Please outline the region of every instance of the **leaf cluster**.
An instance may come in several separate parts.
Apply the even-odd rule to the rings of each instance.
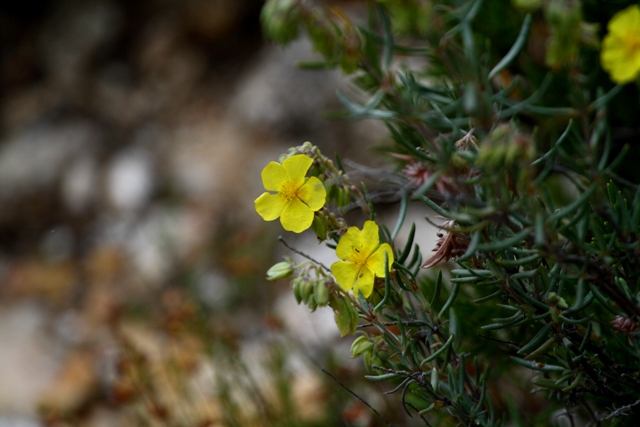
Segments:
[[[395,161],[404,185],[389,185],[401,207],[393,231],[383,228],[383,240],[393,245],[411,204],[425,204],[446,221],[435,255],[427,260],[414,240],[416,225],[412,224],[407,243],[395,247],[395,262],[369,300],[359,300],[360,325],[351,353],[363,359],[373,381],[389,381],[407,413],[420,415],[426,424],[449,421],[463,425],[504,425],[515,412],[527,413],[526,398],[516,403],[517,411],[507,410],[513,402],[505,389],[516,387],[543,397],[541,408],[527,414],[532,424],[547,425],[558,410],[572,421],[593,425],[614,425],[632,420],[640,408],[640,346],[638,342],[640,314],[640,196],[638,172],[629,160],[635,149],[626,142],[638,136],[637,119],[640,100],[636,86],[613,86],[593,63],[597,48],[593,1],[500,2],[485,0],[424,2],[416,0],[370,3],[366,24],[356,24],[346,13],[299,1],[297,16],[324,20],[308,34],[326,61],[314,66],[341,67],[362,96],[357,100],[338,93],[345,107],[336,117],[381,120],[390,132],[386,150]],[[636,114],[618,114],[620,102]],[[429,22],[411,22],[412,16]],[[495,34],[505,35],[495,43]]]

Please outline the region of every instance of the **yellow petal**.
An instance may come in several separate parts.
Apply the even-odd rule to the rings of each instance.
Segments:
[[[377,277],[385,277],[385,252],[387,255],[389,269],[391,269],[393,261],[394,261],[393,252],[389,244],[384,243],[372,254],[371,254],[366,263],[367,267],[369,267]]]
[[[630,57],[628,53],[623,47],[622,43],[619,39],[612,37],[606,37],[603,43],[603,48],[601,52],[601,62],[603,69],[609,73],[613,81],[620,84],[627,83],[633,80],[640,70],[637,65],[640,60],[640,52]]]
[[[606,71],[610,72],[614,69],[619,67],[619,64],[624,65],[625,60],[623,51],[619,50],[603,50],[601,53],[601,62],[603,67]]]
[[[340,259],[354,261],[363,258],[360,254],[362,243],[360,236],[362,232],[356,227],[354,226],[349,228],[345,234],[341,237],[336,249],[336,254]]]
[[[298,199],[296,198],[289,202],[280,215],[281,223],[284,229],[288,231],[292,231],[296,233],[299,233],[309,228],[313,222],[314,213],[308,206]]]
[[[370,269],[364,266],[360,269],[354,289],[354,293],[361,292],[365,298],[369,297],[371,294],[373,289],[375,278],[373,273]]]
[[[324,205],[326,200],[326,191],[324,186],[318,178],[314,177],[310,177],[304,185],[297,190],[298,197],[314,211],[321,209]]]
[[[271,191],[279,191],[282,186],[289,180],[287,172],[283,166],[275,162],[270,162],[262,171],[261,175],[263,183],[265,189]]]
[[[353,288],[356,282],[359,272],[359,268],[355,263],[342,261],[337,261],[331,265],[331,272],[335,279],[338,284],[343,290],[348,291]]]
[[[616,63],[612,68],[610,72],[611,79],[615,82],[621,84],[628,83],[634,80],[638,72],[638,71],[626,63]]]
[[[640,8],[638,5],[634,5],[623,10],[615,14],[609,22],[607,27],[609,31],[617,33],[629,30],[634,31],[638,31],[640,24]]]
[[[295,187],[297,188],[303,185],[306,174],[310,167],[313,162],[311,158],[303,154],[299,154],[288,158],[283,161],[282,166],[288,175],[289,181],[296,184]]]
[[[613,81],[620,84],[627,83],[635,79],[640,73],[640,33],[640,7],[634,5],[619,12],[609,21],[608,28],[608,33],[603,41],[600,59],[602,66],[610,75]]]
[[[278,194],[273,194],[265,192],[254,201],[256,212],[266,221],[271,221],[277,219],[282,213],[288,203],[287,201]]]
[[[377,249],[379,245],[379,228],[377,224],[373,221],[367,220],[369,221],[365,221],[361,235],[361,238],[363,251],[366,256],[367,257]]]

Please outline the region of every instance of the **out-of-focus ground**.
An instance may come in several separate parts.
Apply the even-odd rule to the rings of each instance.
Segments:
[[[344,381],[360,376],[360,362],[349,362],[349,340],[340,340],[330,311],[320,310],[309,317],[307,308],[297,306],[285,283],[265,282],[264,271],[287,251],[278,245],[279,223],[263,223],[252,206],[261,191],[260,170],[290,147],[310,140],[331,157],[336,150],[343,157],[359,160],[372,158],[368,148],[385,138],[385,133],[371,123],[327,121],[322,112],[339,107],[334,91],[345,84],[334,71],[300,71],[293,63],[314,57],[308,42],[302,39],[285,48],[263,42],[258,18],[262,2],[251,0],[104,0],[30,1],[0,6],[0,426],[82,425],[91,426],[160,425],[301,425],[340,420],[345,425],[378,425],[371,412],[320,371],[325,368]],[[355,385],[356,390],[384,411],[384,402]],[[318,246],[310,239],[297,243],[312,250]]]

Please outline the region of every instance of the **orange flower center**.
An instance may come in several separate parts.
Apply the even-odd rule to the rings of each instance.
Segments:
[[[640,34],[633,32],[629,32],[622,37],[623,44],[626,50],[628,55],[640,54]]]
[[[297,197],[298,188],[294,183],[288,182],[281,187],[281,188],[279,192],[287,201],[291,201]]]
[[[353,260],[352,260],[356,265],[361,266],[365,264],[367,259],[362,252],[362,250],[354,246],[353,249],[355,253],[354,254]]]

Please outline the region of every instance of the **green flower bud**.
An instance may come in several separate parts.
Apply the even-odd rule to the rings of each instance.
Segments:
[[[579,54],[582,32],[582,14],[580,2],[572,0],[552,0],[545,6],[545,17],[550,28],[551,35],[548,43],[545,61],[546,65],[553,69],[575,62]]]
[[[342,337],[355,332],[359,319],[357,310],[353,305],[349,299],[335,293],[331,293],[330,296],[329,304],[334,311],[334,318]]]
[[[324,280],[320,280],[315,283],[314,294],[315,300],[318,306],[326,306],[329,301],[329,292]]]
[[[527,12],[531,12],[536,10],[542,7],[542,0],[511,0],[511,4],[512,4],[514,8]]]
[[[343,187],[345,188],[338,188],[338,193],[336,202],[338,207],[341,208],[345,207],[350,204],[351,200],[351,193],[349,189],[350,188]]]
[[[351,358],[355,358],[365,353],[370,352],[373,348],[374,344],[370,341],[368,336],[362,335],[354,340],[351,347]]]
[[[297,0],[268,0],[264,6],[261,13],[261,18],[263,30],[266,36],[273,41],[284,44],[296,38],[298,34],[298,28],[300,20],[300,15],[297,6]]]
[[[469,164],[468,160],[456,152],[453,152],[451,156],[451,164],[455,167],[459,169],[463,169],[469,166]]]
[[[295,278],[291,283],[294,296],[298,304],[300,304],[302,300],[302,295],[301,290],[303,285],[303,281],[299,278]]]
[[[285,278],[291,276],[294,270],[294,267],[291,262],[287,261],[283,261],[276,264],[271,267],[267,272],[267,280],[272,281]]]
[[[312,297],[313,299],[314,289],[313,282],[310,281],[309,278],[303,278],[302,281],[300,289],[301,300],[308,304],[308,302]]]
[[[305,302],[305,303],[309,308],[312,311],[310,312],[314,312],[318,306],[315,296],[312,292],[311,294],[309,294],[307,299]]]
[[[486,165],[494,168],[502,165],[509,166],[527,164],[532,160],[535,155],[535,146],[532,137],[519,132],[512,124],[505,123],[498,126],[490,132],[486,139],[481,144],[476,162],[479,165]]]
[[[545,301],[551,304],[555,304],[558,307],[565,309],[569,308],[568,307],[566,300],[554,292],[550,292]]]
[[[326,240],[327,233],[328,227],[328,222],[326,217],[321,211],[320,214],[315,215],[311,227],[312,231],[314,232],[320,242]]]
[[[372,366],[380,366],[384,365],[380,357],[374,352],[366,352],[362,356],[366,371],[370,373],[373,369]]]

